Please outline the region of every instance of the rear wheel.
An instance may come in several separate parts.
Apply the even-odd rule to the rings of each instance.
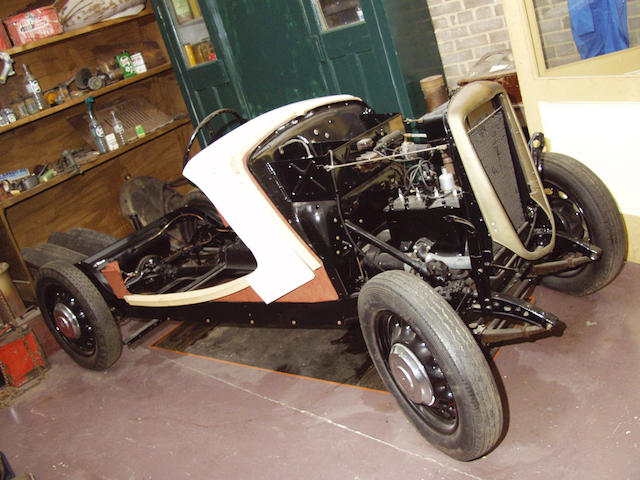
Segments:
[[[47,326],[63,349],[80,365],[86,368],[97,370],[104,370],[114,364],[121,354],[122,343],[119,329],[105,301],[96,288],[80,270],[71,264],[60,262],[49,262],[39,269],[36,278],[36,291],[41,312]]]
[[[542,285],[577,296],[592,294],[612,281],[619,272],[623,264],[627,248],[626,233],[622,217],[610,192],[601,180],[588,168],[573,158],[558,153],[543,153],[543,182],[549,203],[553,213],[557,230],[568,234],[573,237],[593,244],[604,250],[600,259],[574,270],[543,278]]]
[[[387,271],[376,276],[364,285],[358,298],[358,309],[362,331],[371,357],[382,379],[405,413],[425,438],[435,446],[454,458],[465,461],[472,460],[488,452],[497,442],[502,430],[503,415],[499,393],[485,357],[466,326],[448,303],[420,278],[403,271]]]

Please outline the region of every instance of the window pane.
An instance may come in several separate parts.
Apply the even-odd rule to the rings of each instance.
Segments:
[[[613,0],[609,2],[592,2],[573,0],[534,0],[533,3],[541,37],[546,66],[550,68],[640,45],[640,0]]]
[[[359,0],[314,0],[317,8],[320,14],[324,29],[329,29],[363,21],[364,19]]]
[[[178,38],[183,50],[183,58],[187,66],[190,67],[211,61],[216,60],[216,55],[197,0],[165,0],[169,6],[170,11]]]

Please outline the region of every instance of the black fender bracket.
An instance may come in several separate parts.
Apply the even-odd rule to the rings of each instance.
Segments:
[[[491,319],[484,323],[469,324],[474,334],[479,335],[484,344],[490,344],[542,336],[561,335],[566,326],[556,315],[546,311],[535,305],[522,299],[501,293],[493,293],[491,297],[491,303],[483,306],[479,304],[473,305],[472,311],[478,316]]]

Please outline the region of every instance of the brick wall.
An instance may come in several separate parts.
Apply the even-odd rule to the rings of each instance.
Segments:
[[[534,0],[534,5],[541,35],[546,64],[549,68],[580,60],[580,56],[575,46],[572,34],[567,0]],[[640,0],[627,0],[627,10],[630,46],[632,47],[640,45]]]
[[[502,8],[502,0],[427,0],[444,68],[446,80],[449,88],[454,88],[459,80],[467,75],[474,64],[488,51],[507,50],[511,48]]]
[[[502,0],[426,0],[430,11],[447,81],[449,88],[454,88],[459,80],[468,75],[471,67],[488,51],[510,50],[511,48],[502,8]],[[567,0],[533,0],[540,28],[547,66],[551,67],[575,61],[580,59],[573,40],[568,12]],[[640,0],[627,0],[627,9],[630,43],[631,47],[640,45]]]

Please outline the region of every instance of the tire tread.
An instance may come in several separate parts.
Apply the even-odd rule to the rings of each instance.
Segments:
[[[466,326],[446,301],[426,283],[419,278],[402,271],[387,271],[377,275],[367,282],[360,293],[359,304],[363,333],[368,346],[372,343],[373,326],[371,320],[363,317],[368,309],[372,300],[381,295],[387,297],[391,296],[392,307],[398,308],[398,302],[404,303],[412,312],[415,317],[429,320],[425,327],[432,332],[431,339],[454,358],[453,365],[456,370],[453,377],[463,379],[458,388],[463,388],[465,397],[474,399],[469,418],[473,419],[473,424],[468,426],[467,430],[474,437],[464,439],[465,448],[438,443],[438,436],[433,434],[408,414],[423,435],[436,446],[455,458],[462,460],[472,460],[488,452],[496,443],[502,431],[503,423],[501,400],[493,377],[483,354]],[[391,380],[376,363],[379,373],[392,392],[395,388]]]

